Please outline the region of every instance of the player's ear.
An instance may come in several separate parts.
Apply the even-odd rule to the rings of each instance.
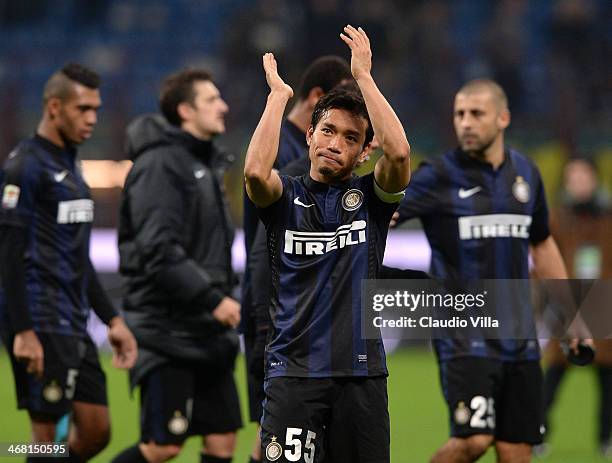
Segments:
[[[309,147],[311,142],[311,141],[314,131],[314,129],[312,125],[310,125],[306,133],[306,142]]]
[[[324,95],[324,90],[320,87],[313,87],[309,92],[307,98],[308,106],[312,108],[314,108],[317,103],[322,96]]]
[[[61,99],[57,97],[53,97],[48,100],[46,108],[50,118],[53,119],[57,118],[59,115],[60,110],[62,105]]]
[[[511,119],[511,115],[509,110],[508,109],[504,109],[499,113],[498,118],[498,126],[501,130],[505,129],[510,125]]]
[[[177,107],[177,112],[182,121],[186,121],[191,119],[193,114],[194,110],[193,106],[190,103],[186,102],[181,102]]]
[[[372,143],[367,143],[358,157],[357,164],[357,166],[360,166],[369,160],[369,156],[372,150]]]

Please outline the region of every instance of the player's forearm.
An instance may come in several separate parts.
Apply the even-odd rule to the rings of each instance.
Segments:
[[[547,239],[531,247],[531,253],[535,272],[538,277],[542,279],[567,279],[568,275],[565,264],[555,241],[550,235]]]
[[[114,318],[118,316],[118,313],[100,282],[97,276],[97,274],[90,260],[88,258],[88,267],[89,277],[87,289],[87,294],[90,304],[94,311],[105,324],[110,325],[110,321]]]
[[[408,163],[410,152],[410,147],[403,127],[399,119],[391,106],[378,88],[371,75],[368,74],[356,80],[363,95],[374,131],[386,158],[391,162]]]
[[[266,106],[248,147],[245,162],[244,174],[248,193],[255,192],[265,187],[271,176],[272,169],[278,152],[281,124],[285,108],[289,99],[289,95],[273,91],[269,94]]]
[[[26,236],[23,229],[15,227],[3,227],[0,236],[0,274],[5,290],[7,312],[10,326],[12,333],[18,333],[32,328],[33,324],[27,308],[25,281],[25,273],[24,254],[26,246]]]

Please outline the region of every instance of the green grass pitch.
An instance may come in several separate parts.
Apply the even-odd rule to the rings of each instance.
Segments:
[[[431,454],[446,438],[448,430],[447,414],[438,383],[437,370],[433,355],[425,350],[403,349],[389,356],[389,393],[391,424],[391,447],[393,463],[426,462]],[[595,437],[595,417],[598,404],[595,374],[592,368],[574,368],[568,375],[562,386],[553,418],[554,433],[551,441],[553,452],[544,462],[575,463],[603,462],[596,452]],[[109,462],[118,451],[136,442],[139,433],[137,400],[128,397],[126,373],[111,368],[108,355],[102,355],[103,363],[107,376],[112,424],[112,439],[110,445],[93,462],[98,463]],[[29,441],[29,429],[26,412],[16,411],[13,381],[6,352],[0,351],[0,443]],[[256,429],[250,422],[240,433],[234,463],[246,463]],[[199,438],[192,438],[187,443],[181,455],[174,462],[193,462],[198,461]],[[246,393],[243,358],[239,357],[236,369],[236,376],[241,394],[243,414],[246,422]],[[482,462],[494,462],[494,456],[490,450]],[[0,462],[12,463],[21,459],[0,457]]]

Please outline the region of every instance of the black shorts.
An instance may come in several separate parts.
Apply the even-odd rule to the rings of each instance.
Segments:
[[[449,410],[450,429],[452,437],[465,437],[478,434],[494,435],[496,440],[514,443],[525,443],[534,445],[542,442],[541,426],[542,422],[542,372],[538,361],[506,362],[491,359],[474,357],[463,357],[440,362],[440,376],[442,388]]]
[[[105,375],[100,365],[96,347],[88,336],[86,339],[48,333],[36,333],[42,345],[44,354],[44,369],[42,379],[37,379],[34,375],[27,373],[25,363],[16,360],[12,352],[12,338],[7,343],[15,380],[18,408],[27,410],[31,413],[55,420],[69,412],[73,401],[103,405],[107,405],[107,396]]]
[[[388,463],[390,459],[390,430],[388,409],[387,382],[386,377],[362,378],[311,378],[277,377],[266,380],[264,387],[266,396],[261,431],[263,462],[293,462],[297,461],[316,462],[328,461],[349,462]]]
[[[263,384],[264,372],[264,363],[261,364],[261,375],[254,375],[249,366],[252,364],[252,351],[255,338],[251,336],[244,335],[245,358],[247,367],[246,369],[249,409],[249,417],[252,422],[260,423],[263,412],[262,404],[265,397]]]
[[[232,371],[211,374],[210,371],[199,366],[172,363],[163,365],[155,369],[144,377],[141,383],[141,442],[153,441],[158,444],[179,444],[192,435],[203,435],[232,432],[240,428],[242,424],[238,395]]]

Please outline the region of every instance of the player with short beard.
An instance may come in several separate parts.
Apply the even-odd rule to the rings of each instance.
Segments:
[[[549,231],[548,213],[542,180],[535,164],[521,153],[504,145],[504,134],[511,121],[505,93],[497,83],[486,78],[467,82],[456,94],[453,119],[459,147],[437,158],[423,163],[415,172],[396,216],[397,223],[416,217],[420,218],[432,250],[430,272],[433,277],[455,281],[487,279],[529,279],[529,255],[539,279],[567,278],[566,269],[556,244]],[[467,463],[476,461],[494,444],[499,462],[529,462],[531,457],[531,446],[540,442],[542,374],[539,363],[539,347],[536,339],[467,339],[462,336],[449,336],[444,339],[435,339],[434,344],[440,368],[440,379],[450,416],[451,438],[432,456],[431,463]],[[531,307],[512,298],[524,295],[514,295],[496,302],[495,312],[506,317],[500,324],[506,326],[518,319],[535,333]]]
[[[4,165],[0,219],[0,263],[3,289],[0,293],[0,334],[9,350],[16,383],[18,406],[29,411],[33,443],[53,442],[58,419],[71,411],[72,427],[68,440],[70,454],[65,461],[87,461],[107,446],[110,435],[105,376],[100,366],[96,349],[86,330],[90,306],[109,327],[108,337],[114,349],[114,365],[121,368],[133,367],[137,353],[135,340],[103,290],[89,258],[89,242],[94,210],[89,188],[83,179],[77,159],[76,147],[92,136],[101,102],[99,90],[100,79],[96,73],[78,64],[68,64],[51,76],[45,86],[43,96],[43,115],[35,135],[17,146]],[[28,461],[56,461],[43,457],[29,457]]]

